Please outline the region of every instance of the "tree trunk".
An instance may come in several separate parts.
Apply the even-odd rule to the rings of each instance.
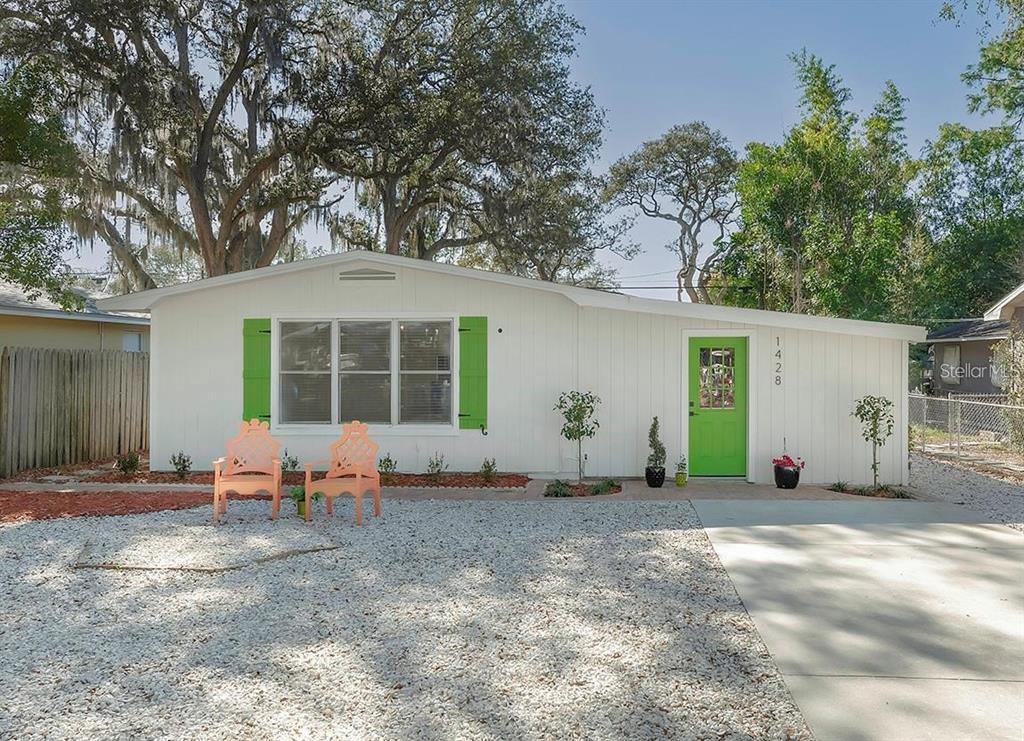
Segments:
[[[112,221],[106,217],[102,217],[97,223],[100,232],[110,247],[115,259],[127,273],[135,289],[140,290],[146,290],[157,288],[157,285],[136,255],[132,252],[130,244],[126,241]]]

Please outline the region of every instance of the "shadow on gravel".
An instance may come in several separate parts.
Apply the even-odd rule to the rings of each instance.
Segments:
[[[540,736],[806,738],[809,734],[688,502],[611,502],[598,507],[566,507],[558,503],[387,502],[384,517],[358,529],[351,522],[351,503],[339,501],[333,521],[319,515],[312,527],[338,549],[216,574],[68,570],[66,566],[82,543],[77,527],[96,528],[129,547],[155,526],[205,521],[205,509],[126,518],[39,523],[0,531],[0,653],[10,660],[0,679],[0,695],[14,700],[8,716],[0,719],[0,734],[22,735],[28,727],[69,735],[312,735],[536,738]],[[273,528],[256,504],[233,507],[241,516],[220,530]]]

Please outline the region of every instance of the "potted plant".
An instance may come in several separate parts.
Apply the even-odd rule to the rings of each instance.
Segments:
[[[681,455],[676,465],[675,480],[676,487],[685,487],[687,483],[687,463],[685,455]]]
[[[665,478],[665,471],[664,466],[666,458],[666,450],[659,438],[660,427],[658,417],[654,416],[649,431],[649,444],[651,452],[647,460],[647,466],[645,470],[645,477],[647,485],[652,488],[659,488],[663,485]]]
[[[798,457],[794,460],[789,454],[785,453],[781,456],[773,459],[774,472],[774,476],[777,488],[784,489],[795,489],[799,482],[800,471],[805,467],[805,463],[803,459]]]
[[[305,487],[300,485],[291,487],[290,492],[290,497],[296,503],[297,512],[300,517],[305,517],[306,512],[305,493]],[[311,498],[314,502],[322,499],[324,495],[320,492],[315,492]]]

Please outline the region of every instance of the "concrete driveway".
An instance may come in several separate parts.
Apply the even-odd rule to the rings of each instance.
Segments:
[[[1024,740],[1024,535],[1009,528],[985,522],[981,515],[953,504],[913,501],[724,501],[698,500],[693,503],[720,558],[818,741],[849,740],[986,739]]]

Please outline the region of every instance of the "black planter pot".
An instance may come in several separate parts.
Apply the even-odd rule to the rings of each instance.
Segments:
[[[799,483],[800,471],[799,467],[782,466],[776,465],[774,468],[774,477],[777,488],[786,489],[795,489]]]
[[[655,488],[660,488],[664,484],[665,476],[665,471],[664,467],[651,467],[649,466],[645,468],[645,477],[648,487]]]

